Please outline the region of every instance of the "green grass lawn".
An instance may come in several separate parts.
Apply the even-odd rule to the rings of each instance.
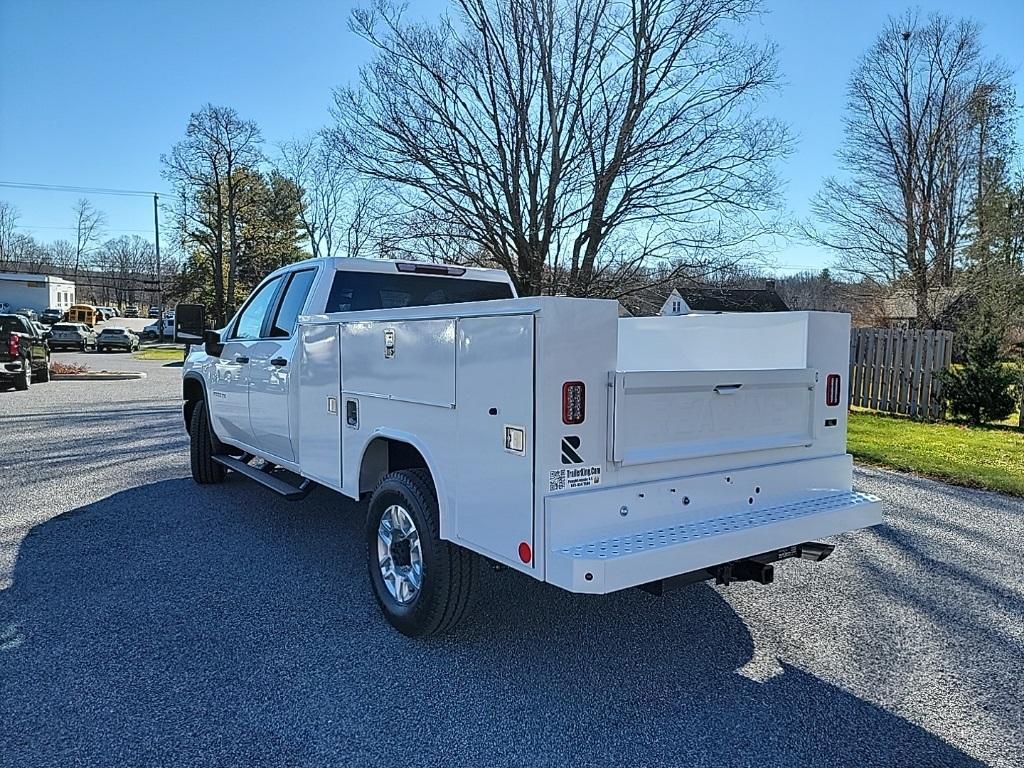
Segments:
[[[134,354],[135,358],[140,360],[161,361],[182,361],[184,358],[184,349],[179,347],[152,347],[145,348]]]
[[[917,422],[903,418],[854,411],[849,418],[848,449],[858,460],[916,473],[962,485],[1000,491],[1024,496],[1024,432],[1002,426],[971,428],[959,424]]]

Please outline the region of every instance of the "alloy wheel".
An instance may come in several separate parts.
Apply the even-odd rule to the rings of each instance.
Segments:
[[[390,594],[399,604],[408,605],[416,599],[422,586],[423,574],[423,559],[419,534],[412,518],[406,509],[399,505],[390,505],[383,514],[378,527],[378,563],[383,581]]]

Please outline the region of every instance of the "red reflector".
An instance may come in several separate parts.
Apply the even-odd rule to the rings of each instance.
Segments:
[[[580,381],[570,381],[564,383],[562,389],[562,415],[563,423],[569,425],[581,424],[585,419],[586,407],[585,384]]]
[[[519,556],[522,562],[529,563],[532,561],[532,551],[530,546],[526,541],[519,543],[518,552]]]
[[[830,374],[827,376],[825,389],[826,395],[826,406],[838,406],[841,401],[841,376],[838,374]]]

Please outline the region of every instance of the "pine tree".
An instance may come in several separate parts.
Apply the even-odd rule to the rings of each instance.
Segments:
[[[1015,391],[1019,376],[1001,360],[1000,351],[1005,333],[1005,324],[990,307],[983,307],[963,331],[965,337],[962,347],[965,362],[959,367],[951,369],[944,374],[947,397],[954,415],[965,419],[973,425],[1004,420],[1015,410]]]

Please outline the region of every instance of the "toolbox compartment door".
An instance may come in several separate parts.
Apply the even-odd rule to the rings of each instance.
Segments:
[[[814,402],[817,374],[815,369],[691,371],[615,371],[611,376],[609,459],[621,465],[635,465],[812,445],[815,438]]]
[[[534,319],[532,315],[463,318],[458,321],[457,388],[457,439],[455,447],[457,474],[456,540],[503,563],[522,570],[532,569],[534,559],[521,556],[535,547],[533,477],[535,443],[534,414]]]

